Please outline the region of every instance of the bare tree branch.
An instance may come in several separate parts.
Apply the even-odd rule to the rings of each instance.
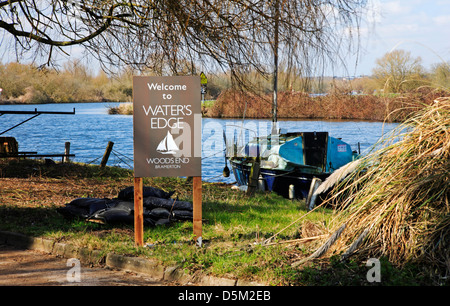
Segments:
[[[146,0],[60,0],[54,1],[12,0],[0,2],[0,31],[9,35],[11,44],[18,54],[29,52],[43,58],[49,63],[59,54],[71,46],[79,45],[101,62],[104,67],[126,65],[136,69],[144,69],[159,73],[194,73],[200,63],[225,70],[231,70],[238,79],[251,69],[269,77],[272,71],[273,48],[275,35],[275,22],[278,26],[279,56],[288,69],[299,71],[306,76],[336,62],[344,47],[352,47],[354,42],[347,29],[358,29],[361,13],[365,6],[365,0]],[[278,11],[273,9],[278,2]]]

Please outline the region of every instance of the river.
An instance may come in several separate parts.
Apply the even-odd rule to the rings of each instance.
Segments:
[[[65,142],[70,142],[70,153],[75,154],[74,161],[84,163],[99,164],[109,141],[114,142],[113,150],[107,165],[133,169],[133,117],[129,115],[111,115],[107,113],[109,107],[115,107],[120,103],[65,103],[63,104],[14,105],[0,105],[0,110],[30,111],[56,111],[71,112],[75,107],[75,115],[65,115],[43,114],[1,135],[15,137],[19,144],[19,151],[35,151],[41,154],[60,154],[64,153]],[[228,178],[222,177],[222,171],[225,165],[223,131],[228,139],[241,136],[244,142],[258,133],[261,137],[270,131],[271,120],[214,119],[210,118],[202,118],[202,177],[203,181],[232,183],[234,179],[233,174]],[[362,153],[367,152],[383,135],[387,134],[399,124],[368,121],[330,120],[279,120],[279,126],[282,131],[292,132],[297,131],[328,131],[330,136],[340,138],[351,145],[353,150],[360,149]],[[3,114],[0,118],[0,133],[33,116],[32,115]]]

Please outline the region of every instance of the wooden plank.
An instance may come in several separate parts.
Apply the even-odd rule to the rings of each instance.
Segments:
[[[136,246],[143,246],[143,240],[144,236],[143,231],[143,179],[135,176],[134,181],[134,218],[135,238],[135,242]]]
[[[75,157],[75,154],[30,154],[24,153],[22,154],[6,154],[4,155],[0,154],[0,157],[3,158],[12,158],[21,157],[25,158],[32,157]]]
[[[33,155],[38,153],[35,151],[29,151],[27,152],[22,152],[6,153],[0,153],[0,155],[1,157],[6,156],[12,156],[16,157],[21,156],[26,154],[30,154]]]
[[[193,177],[193,230],[194,238],[197,242],[198,237],[202,237],[202,184],[201,177]]]
[[[327,235],[317,235],[319,236],[315,236],[302,238],[290,240],[276,242],[270,243],[262,244],[262,246],[267,246],[283,244],[294,243],[298,243],[309,242],[315,240],[321,239],[325,237],[327,237]]]

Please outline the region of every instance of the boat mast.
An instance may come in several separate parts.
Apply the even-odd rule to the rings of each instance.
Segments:
[[[275,0],[274,9],[275,20],[274,29],[274,38],[273,49],[274,61],[273,84],[273,108],[272,129],[272,134],[278,134],[277,127],[277,98],[278,76],[278,38],[279,16],[279,0]]]

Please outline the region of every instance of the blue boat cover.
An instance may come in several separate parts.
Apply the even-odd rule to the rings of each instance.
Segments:
[[[352,161],[353,159],[353,155],[352,150],[350,145],[339,139],[331,137],[328,137],[326,152],[326,163],[325,167],[324,172],[332,172],[342,166]],[[279,153],[280,157],[281,157],[290,163],[296,164],[297,165],[308,166],[305,162],[305,156],[303,148],[303,140],[301,135],[287,142],[280,146]]]

